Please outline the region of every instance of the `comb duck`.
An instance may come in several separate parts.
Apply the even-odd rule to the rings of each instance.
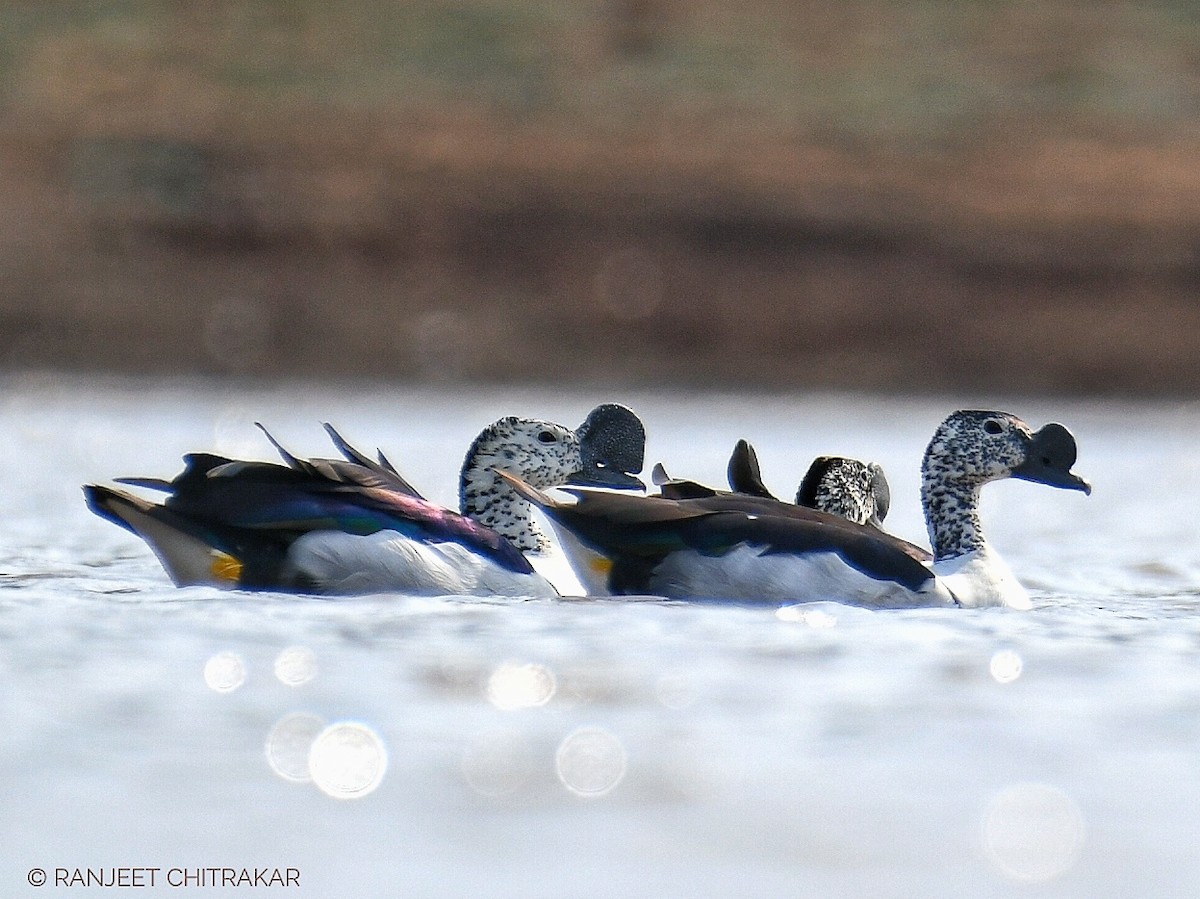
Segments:
[[[837,456],[820,456],[811,464],[797,492],[795,505],[828,512],[858,523],[881,527],[890,505],[890,488],[880,465]],[[731,493],[779,502],[764,484],[755,450],[746,440],[738,440],[727,465],[727,476]],[[660,495],[672,499],[702,498],[729,494],[691,481],[671,478],[659,462],[652,471],[653,483],[660,488]]]
[[[425,500],[381,454],[376,462],[348,445],[329,424],[325,427],[345,460],[299,460],[269,437],[286,463],[248,462],[205,453],[188,454],[183,472],[169,482],[150,478],[120,479],[124,483],[168,493],[163,504],[154,504],[117,488],[85,485],[85,498],[90,510],[146,540],[177,586],[204,584],[232,588],[338,594],[393,592],[417,595],[555,596],[558,590],[533,564],[551,548],[533,518],[529,504],[495,474],[496,469],[510,470],[540,489],[565,484],[625,488],[643,486],[628,470],[640,470],[644,431],[632,411],[611,405],[596,409],[578,431],[546,421],[508,417],[490,424],[472,443],[459,478],[463,515]]]
[[[548,514],[574,558],[579,575],[592,592],[645,593],[675,598],[777,603],[830,600],[876,608],[941,606],[1030,608],[1029,596],[984,537],[977,508],[983,484],[1010,477],[1090,493],[1090,485],[1071,470],[1077,455],[1075,440],[1066,428],[1053,422],[1036,431],[1012,414],[990,411],[961,411],[951,414],[937,428],[923,457],[921,497],[933,551],[932,562],[925,550],[875,529],[826,512],[755,498],[732,495],[675,499],[572,490],[575,502],[559,502],[505,474],[514,487]]]

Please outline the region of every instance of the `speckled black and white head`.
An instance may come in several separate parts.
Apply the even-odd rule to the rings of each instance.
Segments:
[[[1090,493],[1090,484],[1070,470],[1077,457],[1075,439],[1064,426],[1051,422],[1035,432],[1018,417],[1005,412],[969,410],[955,412],[942,422],[928,445],[922,464],[922,500],[935,560],[956,557],[985,547],[978,514],[979,491],[985,483],[1009,477]]]
[[[797,492],[795,504],[841,516],[857,523],[880,527],[890,505],[890,488],[880,465],[837,456],[820,456],[811,464]],[[771,499],[775,499],[763,482],[756,453],[747,441],[739,439],[729,460],[727,471],[730,488],[736,492]]]
[[[836,456],[821,456],[814,460],[803,480],[796,495],[796,504],[836,514],[855,522],[880,527],[890,507],[890,489],[882,468],[877,464]]]
[[[532,519],[529,504],[497,476],[494,469],[501,469],[516,474],[528,483],[543,489],[564,484],[581,470],[583,464],[578,436],[572,429],[547,421],[506,417],[485,428],[472,444],[465,459],[460,478],[460,505],[463,513],[495,529],[523,551],[538,551],[547,548],[546,536]]]

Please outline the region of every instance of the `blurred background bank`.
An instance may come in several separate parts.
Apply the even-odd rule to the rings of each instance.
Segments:
[[[1194,395],[1200,372],[1200,1],[692,0],[5,0],[0,9],[0,368],[359,378],[455,383],[512,382],[779,389],[838,388],[911,392],[994,388],[1033,392]]]

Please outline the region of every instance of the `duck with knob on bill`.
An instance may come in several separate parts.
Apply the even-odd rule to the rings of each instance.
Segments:
[[[554,596],[559,592],[532,564],[549,546],[532,519],[530,505],[504,484],[476,498],[474,519],[422,499],[382,456],[377,463],[350,447],[331,427],[326,427],[345,460],[300,460],[274,442],[286,464],[241,461],[204,453],[186,455],[184,471],[171,481],[137,478],[122,482],[168,493],[163,504],[155,504],[121,490],[95,484],[83,488],[91,510],[145,539],[178,586],[203,584],[231,588],[336,594],[391,592],[417,595]],[[512,417],[493,422],[474,442],[463,466],[465,484],[469,473],[501,465],[547,488],[567,483],[628,488],[641,483],[623,468],[639,451],[606,433],[605,420],[593,422],[582,441],[576,431],[550,422]],[[590,442],[598,434],[623,450],[615,459]]]
[[[829,600],[876,608],[939,606],[1030,608],[1028,595],[984,537],[977,510],[983,484],[1010,477],[1091,493],[1087,482],[1071,471],[1077,452],[1074,438],[1064,426],[1051,423],[1035,431],[1011,413],[961,410],[944,419],[927,447],[922,465],[922,500],[933,549],[933,561],[924,550],[878,530],[826,513],[781,503],[775,512],[763,498],[750,510],[736,495],[675,500],[570,489],[576,502],[559,502],[509,476],[505,476],[528,498],[543,509],[561,532],[569,533],[577,570],[591,591],[777,604]]]

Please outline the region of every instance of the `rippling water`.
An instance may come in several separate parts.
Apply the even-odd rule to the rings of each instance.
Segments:
[[[1200,405],[1112,405],[980,397],[911,401],[840,397],[780,397],[279,387],[24,378],[5,381],[0,442],[6,464],[0,594],[0,784],[0,895],[77,895],[87,888],[54,888],[55,868],[157,867],[160,886],[171,868],[298,868],[300,888],[228,889],[232,895],[377,896],[1181,896],[1200,890],[1200,568],[1194,535],[1200,496]],[[928,434],[956,406],[1006,407],[1035,424],[1060,419],[1075,431],[1092,497],[1010,481],[985,490],[984,526],[1034,596],[1034,612],[940,610],[873,612],[826,604],[783,610],[623,601],[497,602],[374,597],[332,600],[172,588],[144,545],[84,509],[78,485],[124,474],[172,476],[189,449],[271,458],[252,421],[261,419],[296,453],[328,455],[320,420],[333,420],[354,443],[380,446],[433,498],[453,503],[458,460],[478,428],[502,414],[540,415],[576,425],[598,401],[628,401],[648,423],[648,461],[663,460],[673,474],[719,483],[734,439],[754,441],[769,485],[790,495],[811,456],[830,451],[880,460],[894,489],[890,530],[924,543],[916,472]],[[51,884],[36,891],[25,882],[31,868],[45,868]]]

